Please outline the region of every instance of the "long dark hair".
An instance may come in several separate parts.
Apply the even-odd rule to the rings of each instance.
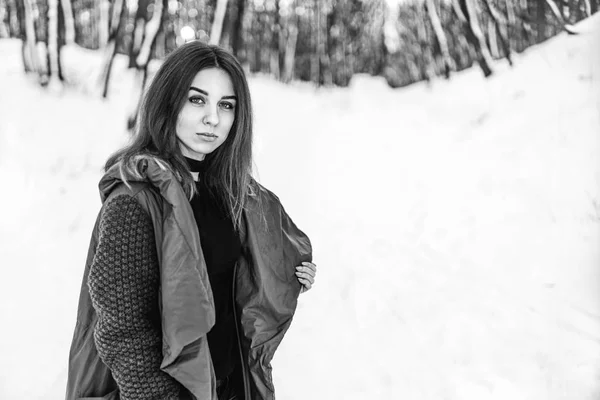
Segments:
[[[214,151],[205,157],[206,171],[205,182],[214,194],[226,207],[233,221],[235,229],[239,231],[242,218],[242,212],[246,205],[247,195],[251,189],[252,151],[252,109],[249,88],[243,69],[235,57],[220,47],[193,41],[185,44],[170,53],[155,75],[145,94],[140,107],[138,123],[134,137],[130,144],[113,154],[105,163],[105,170],[120,162],[120,167],[135,176],[141,176],[141,160],[150,157],[166,162],[183,188],[187,196],[191,198],[195,191],[195,185],[187,164],[181,152],[176,130],[178,116],[185,103],[190,86],[198,71],[209,68],[219,68],[225,71],[231,79],[237,100],[233,125],[225,142]]]

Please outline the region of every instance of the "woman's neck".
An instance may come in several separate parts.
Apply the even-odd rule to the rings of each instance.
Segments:
[[[192,173],[198,173],[204,171],[205,165],[204,161],[202,160],[203,161],[196,160],[188,157],[184,157]]]

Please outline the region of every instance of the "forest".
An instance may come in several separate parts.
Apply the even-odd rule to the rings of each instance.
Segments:
[[[69,83],[63,72],[61,49],[68,44],[99,50],[105,54],[102,78],[103,96],[107,96],[114,57],[118,54],[128,56],[130,68],[138,70],[144,85],[148,79],[148,64],[153,59],[160,59],[186,40],[198,40],[220,45],[232,51],[250,73],[266,74],[282,82],[297,80],[314,82],[316,86],[347,86],[354,74],[361,73],[384,77],[391,87],[403,87],[419,81],[429,81],[437,77],[450,78],[454,72],[477,65],[486,77],[492,75],[498,62],[514,63],[514,55],[563,31],[577,35],[574,24],[598,11],[600,0],[405,0],[395,4],[381,0],[0,0],[0,38],[18,38],[22,40],[22,55],[24,72],[38,75],[41,86],[54,77],[62,83]]]

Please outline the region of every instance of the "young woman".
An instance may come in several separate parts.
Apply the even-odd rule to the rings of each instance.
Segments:
[[[155,399],[244,400],[275,399],[270,362],[292,320],[300,293],[312,287],[316,271],[309,239],[289,218],[276,196],[252,179],[252,115],[249,88],[242,68],[234,57],[219,47],[191,41],[171,53],[160,68],[148,89],[140,113],[140,121],[133,142],[110,157],[99,185],[103,204],[93,231],[81,289],[77,321],[70,353],[66,399]]]

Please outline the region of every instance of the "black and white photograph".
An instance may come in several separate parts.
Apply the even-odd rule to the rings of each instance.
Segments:
[[[0,0],[0,263],[0,400],[600,400],[600,0]]]

